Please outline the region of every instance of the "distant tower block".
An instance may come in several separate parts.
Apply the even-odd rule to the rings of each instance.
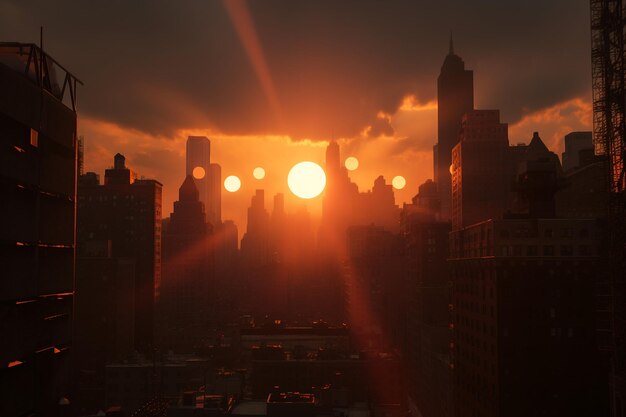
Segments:
[[[221,201],[222,183],[221,166],[216,163],[212,163],[209,165],[208,178],[208,204],[205,204],[207,215],[207,221],[211,223],[215,228],[221,224]]]
[[[189,136],[187,140],[186,149],[186,167],[185,176],[194,175],[194,169],[196,169],[196,174],[194,177],[194,181],[199,192],[200,199],[204,204],[208,214],[208,209],[210,202],[210,182],[209,178],[210,164],[210,140],[204,136]],[[203,168],[205,175],[203,176],[197,174],[202,171],[195,168]]]

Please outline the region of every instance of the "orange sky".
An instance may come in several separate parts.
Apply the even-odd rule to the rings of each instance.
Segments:
[[[118,152],[125,154],[129,166],[140,175],[159,180],[164,184],[163,213],[168,216],[177,197],[178,189],[184,178],[184,162],[185,142],[188,135],[207,135],[212,141],[212,161],[222,165],[223,178],[229,175],[238,175],[242,181],[242,188],[236,193],[223,192],[223,219],[234,219],[240,229],[240,238],[245,230],[246,209],[256,188],[266,189],[266,208],[271,209],[271,197],[278,192],[285,193],[287,210],[292,212],[300,205],[305,205],[313,215],[319,215],[321,208],[321,197],[310,200],[302,200],[292,195],[287,188],[287,172],[296,163],[306,159],[323,165],[327,137],[295,141],[287,136],[255,135],[238,136],[222,134],[211,130],[180,130],[170,137],[152,135],[88,117],[80,117],[79,134],[85,135],[85,170],[103,174],[104,169],[112,165],[113,155]],[[359,136],[348,138],[337,138],[342,150],[342,159],[352,155],[359,159],[360,167],[349,174],[362,191],[370,189],[377,175],[383,175],[389,184],[395,175],[402,175],[408,180],[404,190],[396,190],[396,204],[408,203],[421,183],[432,176],[432,146],[436,140],[436,103],[419,103],[411,96],[407,96],[394,114],[379,113],[378,117],[386,119],[395,132],[391,136],[383,134],[372,137],[370,127],[365,127]],[[570,131],[591,129],[591,107],[588,101],[577,98],[528,114],[509,128],[509,139],[512,144],[529,141],[533,131],[538,131],[548,146],[560,155],[563,149],[563,136]],[[266,169],[266,177],[262,180],[253,179],[252,172],[257,165]]]

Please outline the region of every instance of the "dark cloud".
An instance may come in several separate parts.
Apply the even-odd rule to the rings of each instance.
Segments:
[[[454,33],[456,51],[475,72],[477,107],[502,109],[503,120],[513,123],[526,113],[578,96],[590,96],[589,33],[588,0],[568,0],[509,2],[490,0],[419,1],[311,0],[296,1],[270,0],[248,2],[275,86],[281,114],[274,115],[221,1],[124,0],[92,1],[34,1],[0,0],[0,40],[37,41],[39,24],[45,26],[47,50],[87,83],[79,94],[80,110],[85,114],[158,135],[168,135],[177,129],[212,127],[231,134],[288,134],[296,138],[323,139],[334,136],[353,136],[372,123],[379,111],[393,113],[405,94],[413,94],[422,103],[435,98],[437,73],[446,53],[450,31]]]

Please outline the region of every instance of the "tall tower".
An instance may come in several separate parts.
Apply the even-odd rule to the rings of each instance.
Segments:
[[[438,102],[438,142],[434,149],[434,178],[438,186],[441,202],[441,209],[442,219],[449,219],[451,215],[451,175],[450,170],[452,149],[458,142],[462,116],[473,109],[474,94],[473,89],[473,71],[465,69],[464,61],[454,53],[453,43],[451,38],[449,52],[445,59],[437,82]]]
[[[221,166],[216,163],[210,163],[209,167],[208,176],[209,185],[208,188],[208,202],[205,202],[205,205],[207,221],[216,229],[221,223],[221,197],[222,183]]]
[[[189,136],[187,140],[186,149],[186,170],[185,175],[192,175],[200,196],[200,201],[204,203],[205,207],[208,208],[210,199],[210,140],[205,136]]]

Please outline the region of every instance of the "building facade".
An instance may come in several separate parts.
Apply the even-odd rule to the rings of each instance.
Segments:
[[[442,220],[449,220],[452,212],[451,192],[452,182],[450,168],[452,161],[452,150],[459,140],[459,133],[461,126],[461,119],[464,114],[474,109],[473,71],[465,69],[465,65],[462,59],[454,53],[453,45],[451,40],[449,53],[444,60],[437,82],[438,108],[438,140],[434,150],[434,179],[438,186],[441,205]]]
[[[92,172],[84,175],[93,177],[91,181],[81,179],[77,209],[77,239],[79,247],[93,241],[111,241],[111,257],[131,259],[135,261],[135,349],[144,352],[150,352],[154,346],[154,329],[155,307],[159,297],[161,278],[161,212],[162,184],[155,180],[143,179],[137,180],[133,171],[126,167],[123,155],[117,154],[114,159],[114,168],[106,170],[104,184],[100,184]],[[89,279],[89,271],[84,272],[88,274],[77,279]]]
[[[79,81],[34,44],[0,43],[0,167],[0,259],[2,266],[0,285],[0,327],[3,337],[0,347],[0,415],[7,416],[33,415],[38,416],[59,415],[61,404],[69,404],[70,390],[70,356],[72,352],[72,330],[74,294],[75,208],[77,157],[77,118],[75,108],[75,88]],[[56,82],[58,78],[70,83],[74,90],[62,90]]]

